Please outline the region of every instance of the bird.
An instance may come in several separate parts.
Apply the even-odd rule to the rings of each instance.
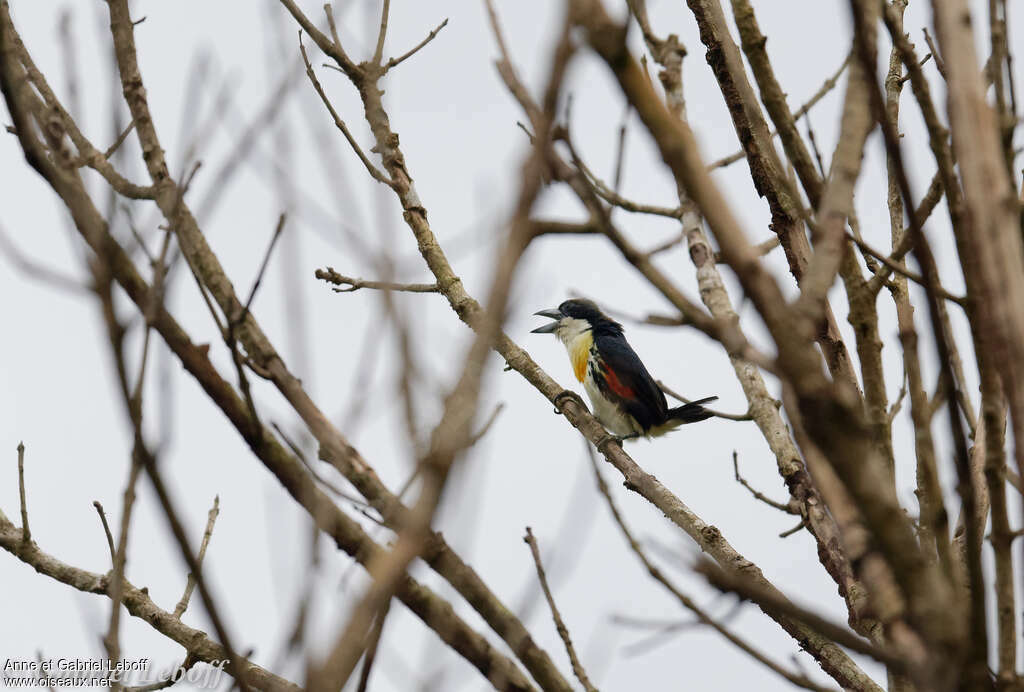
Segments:
[[[569,299],[560,304],[558,308],[538,311],[535,315],[555,320],[530,332],[554,334],[566,347],[576,378],[583,384],[593,407],[593,412],[598,421],[620,441],[643,437],[658,437],[685,424],[706,420],[715,414],[701,405],[719,398],[712,396],[669,409],[664,394],[626,339],[622,325],[605,315],[593,301],[585,299]]]

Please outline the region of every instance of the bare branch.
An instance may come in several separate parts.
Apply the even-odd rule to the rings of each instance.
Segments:
[[[898,670],[906,669],[907,662],[887,650],[871,644],[849,632],[845,627],[831,622],[812,612],[798,606],[786,599],[760,592],[751,584],[747,583],[737,575],[731,575],[706,559],[702,559],[696,564],[694,569],[705,577],[713,587],[726,592],[732,592],[758,605],[769,612],[783,612],[821,633],[845,647],[858,653],[869,656]]]
[[[334,121],[336,126],[342,133],[351,147],[372,177],[379,182],[390,186],[392,183],[385,174],[380,171],[367,157],[350,132],[347,126],[335,110],[315,74],[311,65],[300,35],[299,44],[301,55],[306,68],[306,73],[315,90],[328,110]]]
[[[446,17],[435,29],[431,31],[425,39],[405,53],[397,57],[391,57],[383,67],[383,73],[387,73],[391,69],[397,66],[407,59],[411,57],[433,40],[447,24],[449,20]]]
[[[791,503],[780,503],[772,500],[762,493],[753,488],[740,474],[738,466],[738,453],[734,449],[732,456],[734,471],[734,478],[738,482],[750,492],[754,498],[773,508],[789,514],[800,515],[800,511]],[[800,525],[805,525],[806,522],[802,521]]]
[[[112,565],[116,564],[117,558],[112,535],[110,529],[103,506],[99,501],[94,501],[93,505],[99,515],[108,545],[110,553]]]
[[[31,543],[31,533],[28,520],[24,474],[24,455],[25,447],[22,441],[18,443],[17,450],[18,462],[17,460],[20,510],[22,524],[21,531],[21,542],[26,545]]]
[[[845,233],[847,239],[856,244],[860,249],[886,266],[890,271],[901,275],[924,287],[927,283],[925,278],[909,269],[903,264],[876,250],[862,240],[849,233]],[[939,285],[934,288],[939,297],[965,308],[967,299],[964,297],[951,294]]]
[[[596,457],[588,445],[587,451],[599,490],[604,497],[614,520],[618,526],[630,548],[653,579],[667,589],[684,607],[693,612],[699,622],[713,628],[731,643],[773,671],[801,688],[816,690],[822,692],[826,689],[815,684],[805,676],[795,675],[769,659],[765,655],[714,619],[692,599],[676,587],[650,559],[644,551],[625,522],[620,510],[615,503],[609,487],[600,472]]]
[[[437,293],[441,291],[436,283],[430,284],[404,284],[392,282],[367,280],[348,277],[339,274],[331,266],[324,269],[318,269],[315,273],[316,278],[343,287],[332,289],[338,293],[352,292],[364,288],[388,291],[397,291],[419,293]]]
[[[381,64],[384,44],[387,32],[390,8],[390,0],[383,0],[383,4],[381,13],[380,28],[378,34],[375,48],[372,59],[372,64],[379,66]]]
[[[183,646],[193,656],[199,660],[216,665],[227,658],[227,652],[223,646],[209,638],[207,634],[184,624],[171,613],[161,609],[153,602],[147,590],[137,588],[125,580],[120,601],[132,616],[145,621],[157,631]],[[73,567],[44,552],[33,543],[27,546],[21,544],[20,532],[0,511],[0,547],[40,573],[83,592],[109,596],[110,592],[109,577]],[[277,692],[299,692],[299,686],[275,675],[248,660],[241,660],[240,667],[243,678],[250,685],[259,689]]]
[[[283,231],[286,219],[286,214],[282,212],[280,215],[273,234],[264,256],[244,307],[244,312],[249,313],[251,306],[262,280],[275,246]]]
[[[586,692],[598,692],[590,681],[577,655],[569,634],[568,629],[562,619],[550,590],[542,563],[538,545],[530,527],[526,527],[526,534],[522,540],[529,545],[541,587],[550,609],[558,633],[563,642],[570,660],[574,673]]]
[[[799,108],[793,114],[794,120],[798,120],[808,112],[837,85],[839,78],[849,65],[852,53],[849,53],[838,69],[824,81],[821,87]],[[708,164],[710,170],[725,167],[744,158],[745,154],[742,149],[730,155]],[[771,131],[773,137],[778,134],[778,128]]]
[[[83,293],[90,289],[75,279],[64,275],[22,254],[17,246],[7,234],[5,230],[0,225],[0,249],[18,270],[49,285],[75,293]]]
[[[208,519],[196,559],[197,564],[201,566],[210,540],[213,532],[214,524],[219,514],[219,496],[215,496],[214,502],[208,513]],[[183,594],[176,606],[173,613],[175,617],[180,619],[188,607],[191,596],[196,584],[196,577],[194,573],[190,572],[187,578],[187,583]]]

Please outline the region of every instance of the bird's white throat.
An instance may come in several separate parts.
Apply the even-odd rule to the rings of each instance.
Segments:
[[[556,335],[566,347],[578,381],[584,382],[590,349],[593,343],[592,327],[588,320],[566,317],[560,320],[556,331]]]

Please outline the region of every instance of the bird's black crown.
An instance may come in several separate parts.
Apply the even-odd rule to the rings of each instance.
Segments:
[[[563,302],[559,305],[559,310],[564,316],[581,319],[586,319],[603,318],[605,317],[598,307],[593,301],[586,299],[571,299]]]
[[[621,325],[604,314],[593,301],[586,299],[569,299],[559,305],[559,311],[567,317],[588,320],[597,332],[617,333],[621,335],[623,331]]]

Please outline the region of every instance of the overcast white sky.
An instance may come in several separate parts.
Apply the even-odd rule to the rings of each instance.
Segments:
[[[338,296],[312,276],[326,264],[352,276],[380,277],[379,256],[389,254],[401,281],[430,281],[393,195],[368,179],[297,66],[297,26],[276,2],[134,1],[140,62],[156,124],[176,176],[202,159],[189,200],[239,292],[248,292],[280,211],[289,211],[289,224],[254,305],[254,313],[309,391],[392,488],[399,488],[413,464],[397,393],[399,352],[379,296],[367,290]],[[626,547],[595,487],[580,437],[527,383],[492,356],[485,407],[506,404],[493,429],[460,465],[436,526],[527,625],[568,677],[569,664],[536,585],[523,527],[538,536],[559,606],[594,682],[606,690],[777,690],[786,685],[708,630],[686,629],[652,647],[630,648],[650,634],[613,623],[614,615],[683,621],[691,617],[651,581]],[[0,317],[7,329],[0,343],[0,508],[17,517],[16,444],[23,439],[32,533],[43,549],[76,566],[103,573],[110,563],[93,499],[118,518],[131,445],[97,304],[89,294],[62,291],[19,272],[6,254],[0,258]],[[310,572],[308,521],[166,350],[157,347],[147,386],[147,427],[162,446],[161,463],[189,529],[198,542],[214,494],[222,507],[205,566],[238,647],[285,676],[301,681],[302,661],[279,659],[306,578],[318,584],[312,640],[328,644],[366,580],[346,556],[322,547],[320,570]],[[386,53],[402,54],[447,16],[450,23],[431,45],[386,77],[387,107],[434,229],[471,293],[483,297],[527,143],[515,121],[524,119],[492,65],[496,52],[481,2],[394,0]],[[628,451],[796,600],[845,621],[845,610],[806,533],[779,540],[795,520],[755,501],[734,481],[730,455],[736,450],[751,484],[781,501],[786,495],[766,445],[753,424],[711,419]],[[635,315],[669,309],[607,242],[592,238],[543,238],[529,250],[513,292],[506,329],[556,380],[575,385],[563,348],[553,338],[527,334],[539,319],[530,316],[578,292]],[[62,50],[73,50],[81,126],[101,149],[112,141],[110,43],[103,3],[11,1],[14,20],[30,52],[66,104],[70,94]],[[0,558],[0,658],[100,657],[110,601],[72,591],[3,554]],[[754,3],[775,69],[795,109],[841,64],[849,47],[848,3],[837,0],[773,0]],[[32,260],[85,283],[82,247],[55,195],[24,162],[14,137],[0,135],[0,229]],[[692,398],[717,394],[721,410],[743,412],[746,404],[724,352],[694,330],[628,326],[628,336],[654,375]],[[398,604],[388,619],[372,690],[479,690],[484,681]],[[423,379],[418,394],[421,436],[437,421],[440,398],[456,377],[471,335],[437,295],[400,295],[395,301],[410,326]],[[690,119],[708,160],[734,152],[737,140],[685,3],[654,0],[648,4],[658,33],[677,33],[690,51],[684,67]],[[610,176],[623,101],[602,64],[583,54],[569,73],[573,134],[592,169]],[[127,577],[170,610],[184,587],[186,570],[149,486],[142,482],[130,543]],[[614,469],[604,468],[630,523],[682,587],[720,616],[732,609],[686,570],[697,549],[653,508],[624,489]],[[562,4],[538,0],[498,0],[509,48],[529,85],[541,84]],[[629,131],[623,193],[644,201],[672,206],[674,187],[640,128]],[[879,141],[873,135],[857,194],[864,235],[877,247],[887,247],[888,225]],[[235,376],[192,280],[179,272],[167,302],[196,341],[207,340],[226,376]],[[754,242],[769,238],[767,204],[756,197],[743,161],[715,175]],[[226,156],[284,78],[291,80],[275,127],[261,134],[250,157],[226,186],[220,173]],[[354,58],[369,57],[380,12],[377,0],[335,2],[343,43]],[[788,665],[798,646],[758,610],[744,606],[728,624]],[[123,656],[171,664],[182,652],[145,624],[128,619],[122,629]],[[935,169],[912,101],[905,96],[907,144],[915,190],[922,193]],[[342,76],[318,67],[320,81],[367,150],[369,139],[354,90]],[[826,161],[835,142],[842,85],[810,113]],[[619,220],[637,244],[653,246],[677,232],[670,222],[621,216]],[[659,265],[696,299],[695,274],[683,247],[660,256]],[[904,427],[898,440],[900,497],[914,513],[912,442]],[[285,405],[271,388],[256,386],[261,414],[303,439]],[[894,319],[883,297],[883,336],[893,398],[901,380]],[[545,192],[538,215],[579,220],[581,211],[563,191]],[[947,231],[936,224],[937,250],[949,290],[961,290]],[[487,628],[433,572],[417,567],[416,574],[446,597],[482,633]],[[927,3],[914,0],[905,25],[924,54],[920,27],[932,25]],[[133,137],[121,163],[138,182],[145,179]],[[152,239],[158,222],[150,208],[133,211],[139,230]],[[58,17],[70,10],[74,47],[59,40]],[[212,632],[197,598],[185,621]],[[1024,14],[1014,11],[1010,36],[1020,53]],[[979,39],[987,41],[982,3],[974,2]],[[808,656],[797,654],[800,666],[826,681]],[[321,2],[299,3],[320,24]],[[843,293],[832,301],[844,328]],[[788,280],[779,252],[768,260]],[[747,328],[762,341],[758,322],[748,319]],[[116,231],[129,238],[122,212]],[[314,65],[325,62],[309,42]],[[187,151],[199,132],[200,150]]]

